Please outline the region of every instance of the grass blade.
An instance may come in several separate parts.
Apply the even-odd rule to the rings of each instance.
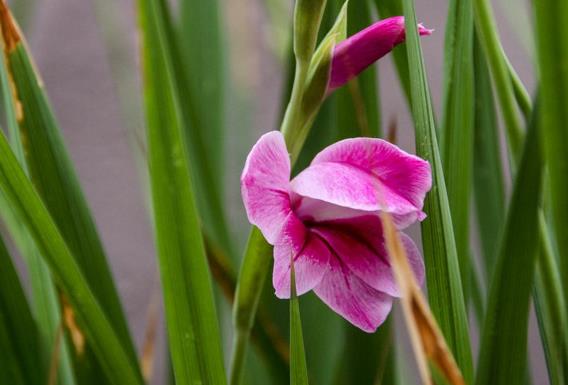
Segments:
[[[494,132],[495,128],[490,131],[486,129],[496,125],[490,92],[490,84],[487,72],[483,70],[481,60],[484,52],[477,49],[476,68],[477,89],[481,91],[478,96],[479,106],[485,105],[486,114],[483,120],[479,120],[479,134],[484,137],[476,145],[479,150],[479,159],[476,159],[476,164],[479,168],[479,182],[475,189],[478,196],[478,217],[486,269],[486,275],[490,278],[497,253],[497,243],[502,230],[504,198],[501,167],[494,167],[500,164],[498,133]],[[541,207],[539,217],[540,255],[538,259],[533,293],[539,325],[541,338],[545,352],[548,371],[552,383],[562,385],[564,376],[568,373],[568,355],[564,353],[568,346],[568,338],[565,332],[566,319],[565,302],[561,289],[562,285],[558,273],[559,268],[551,244],[551,231],[545,219]],[[503,58],[508,64],[517,101],[525,117],[531,114],[532,107],[526,91],[502,52]],[[512,157],[519,158],[518,153]]]
[[[183,136],[181,102],[178,98],[170,48],[171,34],[168,11],[164,1],[139,0],[138,5],[142,34],[143,66],[147,127],[149,165],[157,245],[171,357],[177,385],[192,384],[196,382],[221,384],[225,382],[218,321],[215,308],[210,274],[207,262],[191,180],[188,152]]]
[[[41,254],[48,264],[55,278],[75,310],[79,321],[92,347],[108,378],[113,384],[118,385],[127,383],[135,385],[143,384],[136,360],[132,361],[130,355],[125,349],[120,339],[91,290],[85,277],[75,258],[71,253],[56,225],[24,171],[19,164],[3,133],[0,133],[0,187],[10,205],[21,219],[35,242]]]
[[[469,237],[470,205],[473,165],[474,88],[473,69],[473,12],[471,0],[450,1],[450,6],[446,29],[446,47],[445,51],[446,59],[444,97],[444,112],[441,132],[443,155],[443,164],[452,221],[458,258],[460,263],[461,279],[467,301],[469,290],[469,285],[471,270],[469,257],[470,253]]]
[[[504,52],[500,42],[495,20],[489,0],[473,0],[474,8],[475,22],[480,42],[486,56],[494,83],[497,96],[500,105],[504,123],[507,131],[507,136],[512,159],[512,167],[519,163],[519,157],[521,153],[524,135],[521,121],[517,112],[517,106],[509,67],[503,53]]]
[[[474,190],[476,214],[486,277],[490,277],[494,266],[498,251],[498,246],[505,216],[505,197],[503,169],[500,154],[499,132],[490,77],[485,56],[476,38],[474,61],[475,80],[476,84],[475,91],[474,174]]]
[[[19,114],[20,140],[25,149],[20,151],[25,154],[26,165],[34,184],[65,240],[89,284],[90,289],[104,310],[132,361],[136,362],[136,355],[119,299],[101,242],[61,136],[60,132],[37,73],[17,27],[3,1],[0,9],[8,76],[12,82],[14,89],[12,94],[13,104],[20,107]]]
[[[21,256],[23,256],[29,272],[32,294],[32,307],[38,330],[39,345],[42,350],[38,365],[47,365],[52,346],[56,338],[57,330],[61,324],[60,308],[55,286],[48,267],[41,257],[33,241],[3,195],[0,192],[0,211],[4,213],[4,222]],[[25,165],[24,155],[20,140],[20,132],[16,116],[16,110],[12,96],[12,92],[4,55],[0,55],[0,81],[2,93],[3,109],[13,149],[16,153],[20,164]],[[59,385],[73,385],[75,382],[69,350],[64,340],[59,353],[58,380]]]
[[[541,106],[542,110],[540,116],[541,132],[543,133],[544,155],[548,165],[550,185],[552,214],[560,260],[561,277],[564,277],[563,282],[564,298],[568,298],[568,267],[568,238],[565,233],[568,223],[568,178],[568,160],[565,155],[568,144],[568,129],[565,124],[568,119],[568,111],[565,107],[568,103],[568,33],[565,28],[568,18],[568,3],[564,1],[556,1],[545,0],[533,2],[536,16],[536,25],[538,64],[541,92]]]
[[[516,116],[515,99],[526,119],[531,109],[531,103],[525,90],[500,46],[494,19],[489,3],[484,0],[476,0],[476,20],[480,33],[480,37],[487,55],[499,97],[506,126],[511,158],[518,160],[511,165],[514,170],[520,156],[520,144],[524,139],[524,133],[518,126],[518,120]],[[559,295],[554,288],[563,286],[556,275],[549,274],[544,286],[538,276],[534,293],[541,330],[541,334],[547,355],[547,362],[553,381],[557,374],[568,371],[568,337],[562,331],[566,329],[565,295]],[[551,18],[550,20],[540,20],[537,16],[537,27],[542,29],[540,35],[543,52],[539,52],[553,71],[555,75],[548,74],[548,101],[542,105],[541,124],[541,132],[548,132],[544,139],[545,147],[548,139],[553,145],[558,145],[562,139],[554,135],[563,132],[561,126],[554,125],[555,134],[549,135],[546,124],[550,124],[555,115],[564,113],[561,100],[564,96],[553,94],[565,90],[564,85],[559,85],[568,77],[562,77],[562,47],[566,47],[566,39],[555,40],[553,45],[547,39],[553,31],[546,29],[559,27],[551,20],[556,17],[563,17],[567,13],[555,8],[557,4],[553,3],[535,2],[541,11],[548,12],[544,19]],[[539,222],[539,234],[541,241],[541,254],[538,272],[546,273],[543,264],[556,265],[556,260],[546,253],[550,251],[546,244],[551,234],[548,224],[542,218]],[[546,159],[557,168],[559,163]],[[551,303],[559,307],[555,309],[547,307]],[[551,350],[560,354],[550,354]],[[541,82],[545,81],[541,73]],[[555,338],[549,338],[552,332]],[[561,212],[556,209],[555,215]],[[558,4],[561,8],[565,4]],[[565,32],[560,29],[559,33]]]
[[[58,295],[48,266],[41,256],[32,239],[2,192],[0,190],[0,211],[3,217],[3,221],[18,251],[25,261],[29,275],[29,279],[31,286],[31,304],[33,315],[37,325],[39,342],[38,344],[41,349],[40,359],[35,366],[46,366],[49,360],[49,356],[53,350],[53,345],[56,338],[57,330],[61,323],[61,313]],[[59,353],[58,384],[63,385],[74,385],[75,381],[70,351],[64,340]]]
[[[412,109],[415,125],[415,135],[417,154],[429,162],[432,168],[433,186],[425,201],[425,211],[429,216],[422,224],[422,242],[424,251],[429,301],[433,313],[467,383],[471,382],[473,370],[467,318],[453,229],[445,183],[436,135],[436,130],[428,85],[426,81],[425,70],[418,34],[413,0],[403,0],[406,23],[407,49],[409,62],[412,98]]]
[[[540,231],[540,253],[536,268],[535,285],[533,293],[543,347],[545,354],[548,372],[551,385],[564,385],[568,379],[568,362],[565,353],[567,337],[566,324],[565,301],[563,297],[562,288],[557,259],[553,251],[552,241],[547,231]],[[548,228],[541,210],[539,220],[541,228]]]
[[[507,59],[499,42],[494,19],[489,3],[484,0],[475,0],[476,20],[480,33],[480,39],[487,56],[496,86],[506,126],[511,158],[517,161],[511,165],[514,170],[520,156],[520,145],[524,139],[524,134],[520,127],[516,113],[515,98],[526,119],[531,109],[531,104],[528,95]],[[558,294],[555,288],[563,286],[554,274],[547,275],[548,281],[542,282],[539,275],[547,271],[542,264],[556,265],[556,261],[546,253],[551,250],[545,245],[550,236],[549,226],[542,218],[539,222],[539,234],[541,241],[541,254],[536,284],[534,293],[541,330],[541,334],[547,355],[547,363],[553,381],[560,373],[568,371],[568,339],[564,331],[566,327],[565,296]],[[554,119],[565,113],[561,99],[566,97],[554,92],[564,92],[567,77],[562,75],[562,51],[566,52],[566,39],[562,40],[563,29],[558,30],[560,38],[551,43],[550,35],[558,25],[553,19],[557,17],[561,18],[566,16],[566,12],[555,8],[564,4],[536,2],[537,6],[537,13],[542,12],[537,19],[537,24],[542,52],[539,57],[550,70],[545,81],[541,72],[541,83],[547,82],[548,96],[542,106],[541,123],[541,132],[546,132],[544,143],[552,143],[552,146],[559,145],[563,139],[555,135],[565,135],[565,131],[555,121],[554,126],[546,126]],[[554,168],[563,167],[567,164],[565,159],[559,160],[564,166],[552,159],[546,159]],[[562,181],[563,176],[558,173],[554,179]],[[555,215],[562,215],[556,206]],[[555,131],[551,135],[547,133],[551,130]],[[549,306],[559,306],[555,310]],[[562,201],[564,196],[556,198]],[[553,350],[558,354],[550,354]],[[564,236],[560,242],[564,241]]]
[[[539,134],[536,123],[537,116],[533,116],[533,121],[529,130],[515,183],[499,254],[491,280],[486,316],[482,331],[482,336],[476,380],[476,384],[520,384],[526,379],[527,367],[527,334],[530,296],[535,270],[535,265],[539,242],[539,228],[538,211],[539,207],[542,165],[538,138]]]
[[[300,315],[299,302],[296,291],[294,265],[293,258],[291,258],[291,286],[292,290],[290,302],[290,385],[308,385],[308,376],[302,331],[302,325]]]
[[[180,4],[180,16],[178,32],[174,38],[179,39],[180,59],[171,63],[179,68],[178,73],[183,74],[183,91],[186,95],[186,103],[190,102],[193,106],[191,114],[188,114],[184,127],[192,161],[194,165],[196,196],[205,228],[210,237],[228,252],[232,251],[228,231],[223,203],[224,150],[224,128],[226,70],[223,65],[225,58],[223,36],[223,25],[220,19],[219,4],[217,0],[204,1],[194,0],[182,0]]]
[[[40,356],[42,349],[39,343],[38,331],[17,273],[2,239],[0,238],[0,346],[3,352],[1,361],[5,361],[1,365],[3,382],[13,384],[39,384],[44,382],[47,377],[47,367],[42,365],[43,361]]]
[[[223,142],[224,108],[224,89],[225,81],[223,33],[218,0],[203,1],[191,0],[181,0],[180,5],[179,36],[182,43],[180,48],[183,54],[185,71],[191,81],[189,85],[193,95],[200,95],[194,101],[199,104],[195,107],[200,113],[201,120],[195,129],[199,129],[204,136],[203,144],[208,155],[206,159],[211,165],[212,170],[217,173],[223,170],[223,150],[219,147]],[[218,182],[222,181],[222,177],[218,177]]]

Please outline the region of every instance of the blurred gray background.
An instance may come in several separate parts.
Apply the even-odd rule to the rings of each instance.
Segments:
[[[23,27],[80,178],[83,187],[99,228],[128,317],[137,346],[141,346],[146,328],[148,307],[153,298],[159,298],[153,239],[145,199],[143,167],[133,154],[137,144],[127,132],[133,128],[143,132],[142,122],[122,113],[118,88],[113,79],[111,68],[119,62],[119,70],[132,77],[132,71],[138,71],[138,41],[134,0],[47,0],[25,1],[17,0],[17,7],[33,4],[33,10],[21,12]],[[287,35],[273,25],[267,3],[283,8],[285,16],[293,1],[281,0],[221,0],[222,16],[229,40],[225,41],[231,82],[228,106],[226,149],[226,196],[234,238],[242,240],[248,228],[240,198],[238,180],[246,153],[262,132],[277,129],[283,73],[277,41]],[[523,18],[524,3],[514,0],[493,0],[506,52],[525,83],[532,89],[534,83],[530,41],[526,40],[527,21]],[[444,25],[448,3],[443,0],[418,0],[417,5],[418,19],[436,32],[422,41],[425,59],[436,108],[440,107],[443,58]],[[383,124],[395,118],[398,124],[400,146],[413,152],[412,126],[391,62],[387,59],[380,62],[381,93],[383,106]],[[533,366],[537,378],[546,378],[533,316],[531,335],[531,350],[535,352]],[[155,383],[159,383],[163,373],[163,332],[159,333]],[[129,102],[140,110],[139,90],[138,95]],[[506,9],[515,11],[513,17],[504,17]],[[113,39],[108,39],[108,31],[119,31]]]

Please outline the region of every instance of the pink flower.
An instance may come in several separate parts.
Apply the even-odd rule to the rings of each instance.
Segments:
[[[379,21],[364,29],[338,44],[334,49],[331,68],[331,73],[328,88],[328,93],[345,84],[369,66],[392,50],[397,45],[405,41],[405,32],[404,17],[400,16],[396,16]],[[419,24],[418,29],[420,35],[430,35],[433,31]]]
[[[426,216],[422,211],[424,196],[431,187],[431,176],[429,164],[418,157],[405,153],[397,147],[381,139],[361,138],[343,140],[328,147],[317,155],[310,166],[290,181],[290,160],[282,134],[276,131],[263,135],[255,145],[248,156],[241,179],[241,190],[249,221],[259,227],[268,242],[274,246],[273,284],[278,298],[290,298],[290,263],[293,255],[298,296],[313,289],[320,299],[336,312],[366,332],[372,332],[384,321],[391,309],[392,299],[400,294],[385,249],[379,212],[384,211],[393,215],[400,229]],[[423,282],[424,272],[422,258],[417,248],[408,236],[401,234],[410,262],[419,281]]]

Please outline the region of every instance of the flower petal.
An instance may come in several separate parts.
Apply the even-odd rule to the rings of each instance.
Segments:
[[[387,317],[392,307],[392,297],[384,293],[378,291],[372,288],[356,276],[335,257],[331,257],[328,270],[319,284],[313,289],[317,296],[333,310],[357,327],[366,332],[374,332],[377,328]]]
[[[313,289],[321,280],[327,270],[330,257],[330,252],[327,246],[316,236],[306,229],[303,223],[296,217],[294,213],[291,213],[281,232],[281,237],[278,239],[274,248],[274,259],[273,282],[276,296],[280,298],[290,298],[290,264],[292,256],[294,256],[295,279],[297,294],[301,295]]]
[[[424,219],[422,209],[425,196],[431,187],[431,175],[429,163],[403,151],[396,146],[380,139],[366,138],[345,139],[328,147],[318,154],[309,167],[292,180],[291,187],[295,194],[358,210],[371,211],[385,211],[397,216],[415,215],[415,219]]]
[[[330,79],[328,85],[328,93],[339,87],[340,87],[356,76],[366,68],[391,51],[397,45],[401,43],[405,40],[405,32],[404,17],[400,16],[396,16],[379,21],[364,29],[338,44],[334,49],[332,60]],[[419,24],[418,29],[420,35],[429,35],[433,32]]]
[[[344,219],[355,218],[364,216],[373,215],[380,219],[380,211],[370,211],[358,210],[347,207],[337,205],[321,200],[301,196],[292,191],[291,198],[293,209],[297,216],[303,221],[316,222],[322,222],[339,219]],[[392,214],[395,224],[398,229],[404,229],[417,221],[422,221],[425,217],[425,213],[415,211],[402,215]]]
[[[253,147],[247,158],[241,178],[241,193],[249,221],[260,229],[269,243],[273,244],[277,238],[283,224],[291,210],[289,193],[290,161],[282,133],[273,131],[262,136]]]
[[[412,270],[413,271],[419,285],[423,285],[425,276],[425,271],[424,262],[421,254],[416,245],[410,237],[403,233],[400,233],[401,240],[406,251],[408,261]]]
[[[401,295],[391,266],[384,242],[381,223],[380,219],[375,216],[365,216],[356,218],[334,220],[315,225],[313,231],[324,239],[332,251],[354,274],[368,285],[377,290],[396,297]],[[411,265],[419,282],[422,282],[424,275],[424,269],[421,256],[411,239],[404,234],[400,233]]]

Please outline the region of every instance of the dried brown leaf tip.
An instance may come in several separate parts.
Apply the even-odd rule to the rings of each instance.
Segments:
[[[0,24],[6,52],[9,53],[13,51],[21,40],[21,34],[17,25],[5,0],[0,0]]]
[[[68,330],[71,340],[76,352],[80,356],[84,353],[85,349],[85,337],[82,331],[79,327],[76,322],[75,315],[74,311],[72,307],[63,295],[60,295],[63,312],[63,320],[65,325]]]
[[[157,333],[159,321],[159,294],[157,288],[155,288],[152,294],[150,302],[147,311],[147,323],[141,357],[140,360],[140,364],[144,378],[149,383],[152,379],[155,359],[155,350],[157,337]]]
[[[429,367],[429,363],[435,365],[446,378],[450,385],[466,385],[463,377],[429,308],[412,271],[404,248],[391,216],[387,212],[381,215],[388,252],[397,283],[400,289],[403,312],[418,365],[423,384],[428,385],[433,384],[432,378]]]

